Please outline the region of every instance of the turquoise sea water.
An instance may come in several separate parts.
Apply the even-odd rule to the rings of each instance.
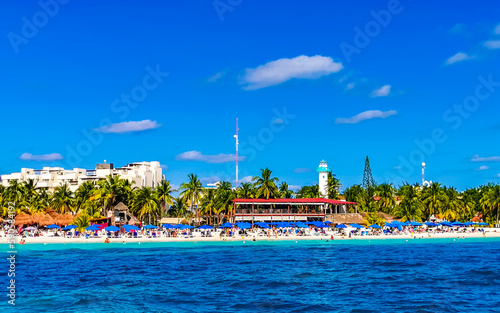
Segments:
[[[377,240],[310,241],[250,242],[204,242],[101,244],[30,244],[18,247],[16,270],[16,310],[8,304],[6,294],[0,304],[0,312],[186,312],[321,312],[325,311],[348,312],[498,312],[500,307],[500,240],[492,238],[480,239],[416,239],[407,241],[403,239]],[[4,273],[7,273],[8,261],[3,261]],[[4,291],[7,285],[7,276],[3,276]],[[2,259],[7,260],[4,246]]]

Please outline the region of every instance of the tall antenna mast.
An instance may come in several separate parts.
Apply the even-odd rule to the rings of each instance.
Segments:
[[[238,148],[239,144],[238,133],[239,129],[238,128],[238,118],[236,118],[236,135],[234,135],[234,137],[236,140],[236,187],[238,187],[238,159],[239,161]]]

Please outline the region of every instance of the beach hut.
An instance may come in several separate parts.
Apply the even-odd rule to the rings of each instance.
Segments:
[[[30,215],[23,212],[22,212],[15,217],[15,226],[20,226],[29,225],[33,224],[32,218]]]
[[[57,225],[64,226],[70,225],[75,218],[75,216],[68,212],[67,213],[57,216],[55,220]]]

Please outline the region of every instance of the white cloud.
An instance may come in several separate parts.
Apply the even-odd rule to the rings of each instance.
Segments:
[[[293,173],[306,173],[311,171],[311,169],[309,168],[295,168],[293,171]]]
[[[451,33],[456,34],[460,34],[465,32],[466,31],[466,27],[465,24],[461,23],[457,23],[448,31]]]
[[[477,169],[480,171],[488,170],[490,168],[487,166],[483,166],[485,165],[481,166]]]
[[[246,84],[245,89],[249,90],[253,90],[280,84],[294,78],[305,79],[316,79],[323,76],[338,72],[344,67],[341,62],[336,63],[332,58],[318,55],[309,57],[309,56],[302,55],[294,58],[284,58],[269,62],[254,69],[247,69],[242,83]]]
[[[371,97],[381,97],[390,95],[391,85],[385,85],[380,88],[375,90],[371,93]]]
[[[463,52],[459,52],[446,60],[445,63],[446,65],[450,65],[455,63],[467,60],[473,59],[476,57],[474,56],[470,56],[467,54]]]
[[[185,161],[199,161],[209,163],[221,163],[236,162],[236,154],[229,154],[207,155],[203,155],[200,151],[192,150],[194,151],[189,151],[179,154],[175,158],[176,160]],[[239,161],[244,161],[245,157],[243,156],[239,156]]]
[[[477,154],[471,158],[471,162],[500,162],[500,156],[482,157],[481,157]]]
[[[499,34],[500,36],[500,24],[496,26],[494,30],[495,35],[496,34]]]
[[[303,188],[299,185],[289,185],[288,188],[290,190],[297,191],[301,188]]]
[[[223,72],[219,72],[207,79],[207,81],[213,83],[211,82],[216,82],[218,80],[223,77]]]
[[[362,112],[352,117],[348,118],[337,118],[335,122],[337,124],[353,124],[361,122],[365,120],[367,120],[377,118],[386,118],[390,116],[398,114],[397,113],[397,111],[393,110],[385,111],[385,112],[378,110],[370,110],[368,111]]]
[[[159,166],[161,167],[159,168],[163,168],[161,169],[166,171],[167,169],[168,171],[168,166],[163,164]]]
[[[484,46],[489,49],[499,49],[500,47],[500,40],[489,40],[484,43]]]
[[[498,176],[496,177],[500,177],[500,173],[496,175]]]
[[[20,157],[21,160],[36,161],[49,161],[62,160],[63,158],[62,154],[56,153],[40,155],[34,155],[30,153],[23,153]]]
[[[149,120],[135,121],[124,122],[118,123],[114,123],[95,129],[97,131],[104,133],[121,133],[136,132],[143,131],[160,127],[162,125],[154,121],[153,121]]]
[[[353,89],[355,87],[355,83],[353,82],[349,83],[348,83],[345,89],[347,91]]]

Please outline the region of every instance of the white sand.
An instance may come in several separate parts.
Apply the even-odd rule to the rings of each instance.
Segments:
[[[500,237],[500,229],[487,229],[486,234],[480,233],[421,233],[413,235],[381,235],[377,236],[373,235],[348,237],[335,235],[333,240],[340,240],[344,241],[353,240],[369,240],[392,239],[413,239],[414,237],[427,239],[444,238],[485,238]],[[169,237],[148,238],[144,236],[141,238],[110,238],[110,242],[160,242],[203,242],[226,241],[249,241],[253,240],[254,236],[244,236],[226,237],[222,239],[218,235],[211,237],[195,237],[191,238],[175,237],[177,238]],[[24,238],[27,244],[34,243],[104,243],[105,237],[97,238],[86,238],[82,237],[78,238],[50,237],[41,236],[43,237],[30,237]],[[319,236],[314,235],[310,236],[281,236],[275,237],[259,236],[255,237],[257,241],[262,240],[324,240],[331,239],[330,235],[323,235]],[[7,237],[0,237],[0,243],[7,243]],[[16,237],[16,242],[19,242],[20,237]]]

